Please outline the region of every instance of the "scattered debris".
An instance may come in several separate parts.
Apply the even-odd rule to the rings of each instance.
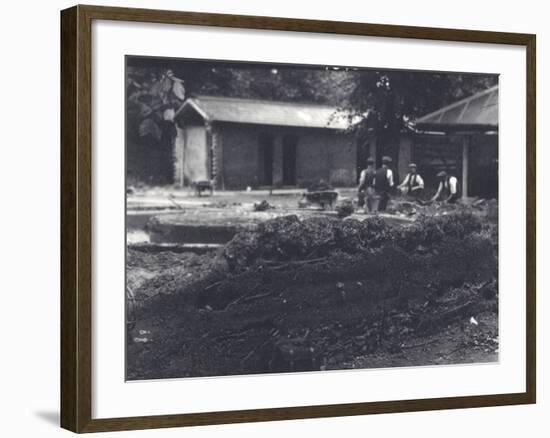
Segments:
[[[332,191],[333,187],[328,183],[324,180],[322,179],[312,184],[307,187],[307,192],[313,192]]]
[[[185,208],[175,200],[175,197],[171,192],[168,196],[169,201],[174,205],[174,207],[180,210],[185,211]]]
[[[198,181],[194,181],[191,185],[194,190],[197,197],[201,197],[204,192],[208,192],[210,196],[213,196],[214,186],[213,181],[207,180],[200,180]]]
[[[392,213],[401,214],[405,216],[415,216],[418,212],[419,205],[412,202],[406,201],[401,202],[393,202],[390,204],[389,211]]]
[[[337,284],[336,282],[337,300],[339,305],[344,305],[346,301],[346,295],[345,286],[343,282],[338,282]]]
[[[217,201],[219,202],[208,203],[204,205],[205,207],[218,208],[219,208],[223,209],[229,207],[230,205],[228,202],[224,201]]]
[[[337,204],[335,209],[338,215],[338,217],[343,218],[347,217],[353,214],[355,209],[353,203],[351,199],[346,199],[342,200]]]
[[[264,200],[262,200],[262,201],[258,203],[254,203],[253,208],[253,210],[258,212],[270,210],[268,209],[274,209],[275,207],[271,205],[268,201]]]
[[[336,191],[328,190],[326,191],[309,191],[303,194],[303,196],[308,204],[317,204],[323,209],[328,208],[326,207],[332,208],[338,197],[338,193]]]

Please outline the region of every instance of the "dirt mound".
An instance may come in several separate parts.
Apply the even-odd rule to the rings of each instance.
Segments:
[[[461,239],[474,233],[480,233],[483,229],[483,224],[480,218],[470,213],[462,212],[458,213],[434,217],[422,216],[414,223],[408,227],[395,227],[388,224],[383,218],[371,217],[362,221],[351,218],[343,220],[326,217],[314,217],[301,220],[294,214],[269,220],[259,225],[255,231],[239,233],[225,246],[224,255],[231,269],[238,271],[245,269],[258,260],[274,260],[278,261],[303,260],[324,256],[336,250],[352,254],[371,251],[386,245],[395,245],[409,251],[413,250],[422,245],[426,247],[439,244],[445,239],[454,238]]]
[[[392,227],[380,218],[342,220],[319,217],[301,220],[295,216],[286,216],[262,223],[254,231],[239,233],[216,257],[206,256],[192,269],[175,266],[149,282],[160,291],[145,303],[135,329],[148,332],[147,342],[129,343],[128,350],[128,379],[180,377],[328,369],[353,361],[354,357],[399,348],[398,342],[417,336],[425,336],[453,322],[481,312],[497,312],[497,289],[496,285],[497,253],[490,229],[475,215],[460,212],[436,217],[423,217],[409,227]]]

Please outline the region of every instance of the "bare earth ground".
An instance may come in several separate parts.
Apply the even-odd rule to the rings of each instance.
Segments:
[[[383,351],[366,356],[359,357],[350,362],[342,364],[340,368],[376,368],[433,365],[478,363],[488,363],[498,361],[499,357],[498,326],[498,316],[495,312],[487,311],[476,315],[475,319],[478,325],[469,321],[467,317],[444,328],[438,333],[427,336],[413,336],[397,348],[395,352]]]
[[[482,231],[462,236],[454,243],[415,244],[394,261],[393,247],[364,236],[364,215],[355,215],[343,221],[333,218],[333,212],[299,215],[296,222],[284,223],[281,229],[290,239],[280,243],[275,229],[267,233],[247,232],[227,247],[204,255],[188,253],[128,251],[127,282],[134,292],[138,306],[135,325],[128,333],[127,379],[136,379],[354,368],[372,368],[493,362],[498,360],[498,289],[493,258],[475,245],[488,242],[483,248],[496,247],[494,218],[489,221],[487,205],[468,209],[484,227]],[[246,193],[210,198],[175,197],[178,221],[219,212],[218,218],[230,218],[266,198],[274,207],[266,219],[294,212],[299,192],[277,197]],[[326,228],[318,228],[311,216],[331,219],[340,246],[362,240],[365,245],[346,249],[346,255],[318,246],[315,239],[291,247],[290,254],[305,248],[303,255],[289,258],[278,253],[286,250],[305,233],[294,228],[315,225],[309,234],[326,233]],[[392,230],[406,228],[422,213],[430,218],[452,214],[454,209],[442,206],[416,207],[394,205],[390,218],[377,218],[391,224]],[[397,275],[401,259],[413,264],[431,267],[438,276],[429,271],[404,277]],[[461,241],[471,241],[470,254],[462,267]],[[246,252],[255,245],[274,249],[275,253]],[[454,268],[444,257],[446,253],[459,262]],[[149,203],[141,202],[139,206],[160,204],[157,199]],[[271,239],[260,245],[252,239]],[[388,263],[397,266],[387,270]]]
[[[279,207],[297,209],[297,202],[301,197],[305,189],[276,189],[270,194],[269,190],[237,191],[215,191],[213,197],[207,194],[197,197],[194,192],[188,189],[169,189],[162,187],[160,188],[151,188],[141,191],[137,191],[127,196],[127,205],[129,209],[143,209],[159,207],[168,207],[177,209],[181,206],[185,207],[190,206],[222,205],[233,206],[240,204],[249,206],[257,202],[267,200],[271,203]],[[338,190],[341,197],[354,196],[355,189],[348,188],[342,188]]]

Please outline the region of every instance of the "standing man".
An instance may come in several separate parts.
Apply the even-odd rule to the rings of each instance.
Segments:
[[[393,173],[389,166],[392,161],[391,157],[385,156],[382,159],[382,165],[376,172],[374,180],[374,185],[376,196],[378,199],[378,211],[385,211],[390,197],[390,192],[394,186]]]
[[[458,181],[456,177],[452,176],[448,176],[445,171],[440,171],[437,175],[439,182],[438,190],[434,196],[431,200],[434,201],[441,200],[447,203],[455,203],[459,198],[458,189]]]
[[[367,160],[367,168],[361,171],[360,178],[358,189],[358,203],[359,207],[364,208],[366,203],[366,209],[369,213],[373,211],[375,206],[374,199],[374,181],[376,173],[374,165],[374,160],[371,156]]]
[[[421,176],[417,172],[417,165],[414,163],[409,163],[409,172],[403,181],[398,187],[402,192],[402,193],[411,198],[418,200],[424,188],[424,182]]]

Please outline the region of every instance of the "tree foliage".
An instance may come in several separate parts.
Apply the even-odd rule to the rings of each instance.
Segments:
[[[495,75],[426,72],[403,70],[358,70],[350,77],[349,92],[343,105],[346,109],[364,117],[362,122],[356,126],[357,130],[373,129],[380,134],[394,135],[398,133],[408,121],[436,110],[442,107],[486,89],[496,84],[499,78]]]
[[[170,162],[171,150],[176,131],[172,120],[175,112],[189,95],[207,95],[328,104],[336,107],[361,120],[353,129],[359,137],[374,131],[379,138],[381,145],[394,143],[405,123],[414,118],[420,116],[494,85],[498,80],[496,75],[427,72],[403,70],[384,70],[321,66],[298,66],[172,59],[168,58],[129,58],[126,77],[127,115],[127,142],[130,162],[133,156],[135,167],[144,166],[148,168],[135,170],[144,178],[152,181],[158,178],[160,171],[171,176],[171,169],[156,169],[142,156],[152,149]]]

